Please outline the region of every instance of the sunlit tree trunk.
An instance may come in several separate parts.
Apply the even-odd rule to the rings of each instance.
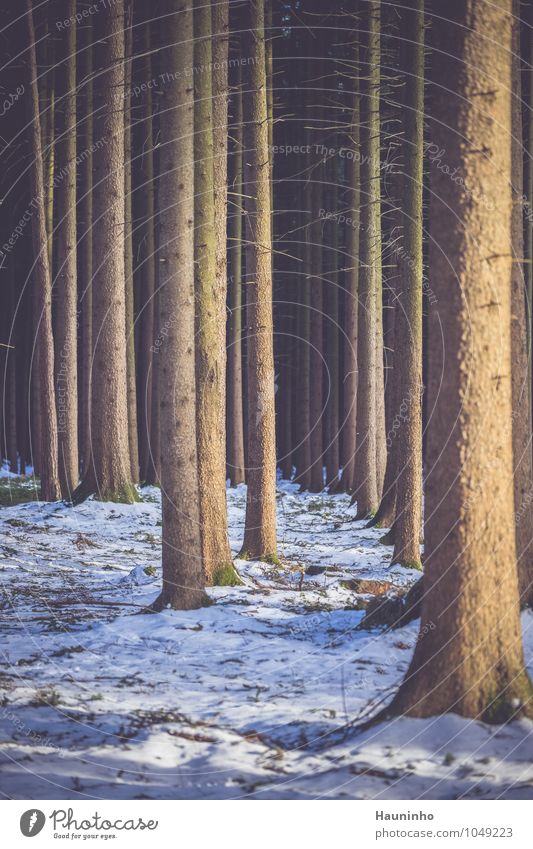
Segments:
[[[430,242],[429,255],[430,277],[436,300],[429,314],[428,410],[430,419],[427,462],[424,590],[420,632],[406,677],[388,712],[425,716],[453,711],[464,716],[498,722],[531,710],[532,688],[523,664],[513,508],[512,398],[511,375],[511,224],[512,206],[511,179],[511,0],[500,0],[482,9],[475,0],[440,0],[432,6],[440,21],[434,32],[432,122],[432,139],[444,151],[450,172],[468,175],[469,191],[438,167],[431,170]]]
[[[202,546],[202,559],[208,583],[218,582],[231,561],[227,529],[225,441],[226,294],[225,281],[217,273],[217,240],[215,226],[214,181],[214,162],[212,79],[208,69],[212,68],[212,42],[211,3],[194,0],[194,66],[205,70],[194,75],[195,112],[195,224],[196,343],[197,428]]]
[[[193,91],[186,74],[193,63],[193,17],[191,0],[165,0],[164,58],[177,73],[177,79],[164,84],[161,115],[161,143],[159,199],[160,221],[160,293],[162,314],[169,317],[164,355],[156,359],[161,393],[160,423],[165,459],[161,467],[163,589],[153,607],[158,610],[168,607],[183,609],[197,608],[204,603],[204,576],[201,555],[200,512],[198,482],[196,432],[194,248],[194,106]]]
[[[246,39],[246,55],[254,57],[255,61],[247,64],[244,73],[244,105],[243,112],[248,166],[246,171],[247,253],[247,314],[246,319],[248,338],[248,483],[243,553],[250,558],[264,558],[275,560],[277,556],[276,529],[276,454],[275,431],[275,382],[273,348],[270,179],[265,63],[264,0],[249,0]]]
[[[93,350],[92,373],[91,434],[92,455],[90,464],[73,499],[78,501],[94,492],[100,500],[127,502],[135,501],[138,495],[132,482],[128,435],[124,248],[124,1],[118,0],[104,7],[93,18],[94,36],[94,67],[93,100],[94,104],[93,211]]]

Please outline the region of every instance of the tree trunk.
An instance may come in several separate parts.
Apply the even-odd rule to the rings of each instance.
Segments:
[[[138,496],[132,482],[128,435],[124,252],[124,1],[117,0],[113,4],[104,6],[93,19],[94,35],[94,75],[93,92],[94,106],[93,237],[93,343],[91,433],[92,461],[74,497],[76,502],[95,492],[101,501],[133,502]]]
[[[355,478],[354,491],[357,501],[357,518],[365,518],[373,515],[378,507],[377,440],[377,416],[378,368],[376,360],[378,347],[378,279],[380,212],[379,94],[380,70],[379,0],[369,0],[361,33],[362,66],[365,77],[362,94],[361,108],[362,165],[361,170],[362,206],[361,259],[360,288],[358,318],[358,380],[357,403],[357,447],[355,461]]]
[[[64,29],[57,40],[56,65],[56,154],[55,201],[57,224],[55,235],[56,300],[55,345],[55,375],[58,428],[59,475],[63,499],[70,501],[73,492],[79,481],[78,439],[77,306],[77,279],[76,256],[77,248],[76,207],[76,27],[74,23]],[[60,20],[73,19],[76,13],[76,0],[62,0],[58,8]]]
[[[193,91],[186,74],[193,64],[193,17],[191,0],[165,0],[164,59],[177,75],[175,80],[167,81],[163,89],[161,117],[161,146],[159,198],[160,222],[160,283],[161,313],[169,318],[166,328],[165,351],[156,361],[161,392],[160,424],[165,460],[161,465],[163,589],[153,607],[158,610],[168,607],[187,609],[200,607],[205,600],[201,554],[196,432],[194,260],[194,106]]]
[[[424,11],[423,0],[407,0],[400,16],[403,20],[402,63],[405,79],[403,121],[403,159],[404,173],[402,199],[404,246],[401,259],[396,319],[404,328],[398,377],[403,422],[398,435],[398,456],[396,486],[396,517],[394,527],[394,549],[392,562],[421,569],[420,550],[422,495],[422,423],[421,410],[422,374],[423,216],[422,206],[423,194],[424,59]]]
[[[325,173],[325,163],[321,163],[316,172],[308,175],[304,191],[304,214],[309,221],[305,231],[305,271],[306,283],[310,291],[309,328],[310,334],[307,343],[309,351],[309,382],[313,384],[309,391],[310,419],[309,425],[310,457],[310,469],[309,492],[321,492],[324,488],[324,473],[323,427],[324,411],[323,407],[324,339],[324,301],[323,296],[324,278],[322,268],[325,247],[322,243],[324,222],[320,220],[318,211],[322,206],[322,183]]]
[[[426,716],[452,711],[465,716],[498,722],[530,710],[532,689],[523,664],[512,500],[513,486],[511,364],[511,46],[511,0],[501,0],[483,8],[474,0],[447,0],[432,7],[440,22],[434,32],[433,77],[433,140],[446,154],[447,170],[432,167],[429,258],[432,286],[436,300],[429,317],[428,411],[430,418],[427,451],[425,566],[420,635],[405,680],[387,712]],[[450,173],[464,175],[469,191],[458,181],[450,179]]]
[[[226,294],[225,283],[217,274],[217,238],[215,233],[213,120],[212,81],[210,70],[212,66],[211,31],[211,3],[194,0],[194,65],[198,70],[194,77],[195,99],[195,241],[197,320],[196,345],[197,427],[202,545],[202,559],[208,583],[218,582],[231,561],[227,527],[225,476],[225,335]]]
[[[92,283],[93,263],[92,259],[93,241],[92,223],[93,219],[93,186],[92,179],[93,157],[92,147],[93,141],[93,105],[92,56],[92,25],[90,17],[79,29],[78,75],[80,83],[78,108],[80,137],[79,146],[83,154],[83,159],[79,166],[79,192],[77,208],[78,212],[78,248],[77,252],[78,266],[79,296],[81,311],[81,323],[80,328],[81,342],[80,349],[79,440],[82,475],[86,474],[91,462],[90,424],[91,408],[91,369],[93,342],[92,337]]]
[[[243,407],[242,366],[242,255],[243,189],[242,185],[243,159],[242,91],[241,68],[239,63],[235,83],[235,89],[232,99],[234,105],[234,118],[231,135],[233,139],[232,152],[230,160],[230,189],[231,199],[228,226],[228,246],[230,262],[228,340],[228,398],[227,421],[227,475],[233,487],[245,481]]]
[[[62,497],[58,473],[58,441],[54,378],[54,345],[52,332],[51,287],[46,226],[45,193],[43,181],[43,169],[35,45],[35,38],[31,0],[26,1],[29,48],[27,69],[28,91],[30,102],[29,125],[28,129],[31,154],[28,168],[32,211],[31,222],[33,249],[35,258],[34,273],[36,288],[37,327],[36,341],[39,369],[39,412],[41,419],[41,449],[40,454],[41,498],[46,501],[56,501]]]
[[[527,313],[524,268],[523,168],[520,49],[520,0],[513,0],[512,63],[512,137],[511,141],[512,175],[512,198],[513,202],[511,226],[512,245],[511,316],[512,402],[513,406],[512,421],[514,469],[514,497],[516,544],[518,563],[519,587],[522,605],[529,605],[533,600],[533,512],[531,505],[533,498],[533,460],[531,442],[531,416],[530,383],[527,331]]]
[[[138,393],[138,419],[140,450],[140,477],[143,482],[154,483],[156,479],[152,419],[152,407],[155,360],[160,350],[157,337],[155,308],[156,304],[154,220],[155,216],[154,193],[153,136],[153,105],[152,88],[145,83],[152,79],[150,16],[146,8],[139,8],[138,23],[140,27],[138,49],[140,53],[136,78],[141,89],[138,106],[132,111],[135,125],[134,139],[136,150],[136,169],[138,181],[134,191],[136,243],[139,260],[137,270],[140,298],[139,320],[140,324],[139,376]]]
[[[244,116],[247,168],[246,177],[247,249],[248,419],[248,482],[243,554],[250,559],[265,558],[275,561],[277,557],[276,528],[276,456],[275,433],[275,382],[273,348],[270,174],[265,66],[264,0],[249,0],[245,55],[253,57],[255,61],[247,64],[244,76]]]
[[[137,418],[136,372],[135,353],[134,312],[132,205],[132,168],[131,164],[132,152],[131,108],[132,64],[132,22],[133,0],[126,0],[125,9],[125,25],[124,29],[125,41],[125,172],[125,278],[127,378],[128,420],[129,447],[131,467],[131,479],[135,482],[139,482],[139,464]]]
[[[347,232],[347,262],[344,304],[344,344],[342,400],[341,457],[342,474],[339,488],[350,493],[354,483],[354,457],[356,444],[357,374],[358,300],[360,266],[359,255],[360,229],[360,134],[359,46],[356,32],[353,36],[352,58],[353,96],[352,116],[349,139],[354,156],[349,160],[348,181],[348,196],[350,200],[350,216],[352,220]]]

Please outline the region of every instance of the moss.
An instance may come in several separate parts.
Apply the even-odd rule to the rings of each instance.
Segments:
[[[232,562],[227,562],[218,567],[213,576],[213,586],[240,586],[244,584],[234,566]]]
[[[157,571],[155,567],[151,566],[148,566],[143,569],[144,573],[148,576],[153,577],[157,575]]]
[[[121,503],[129,504],[141,502],[143,499],[136,487],[133,483],[127,483],[115,490],[96,490],[90,482],[82,481],[73,493],[71,502],[73,506],[80,505],[92,495],[94,495],[95,499],[102,502]]]
[[[272,565],[281,566],[282,564],[279,558],[276,554],[265,554],[258,558],[262,562]]]
[[[419,571],[423,571],[422,564],[420,560],[414,560],[412,561],[403,562],[399,561],[399,565],[403,566],[405,568],[414,569]]]
[[[124,503],[128,504],[140,502],[142,498],[134,484],[125,484],[116,490],[109,492],[104,491],[104,492],[96,494],[96,499],[100,501],[107,501],[115,503]]]
[[[277,566],[281,566],[282,564],[279,558],[276,554],[264,554],[257,556],[252,555],[252,553],[246,550],[241,550],[238,555],[239,559],[250,561],[257,561]]]
[[[513,694],[510,693],[507,687],[504,692],[498,692],[494,698],[489,699],[489,703],[482,715],[482,721],[492,724],[502,724],[525,716],[532,717],[531,701],[533,697],[533,684],[525,672],[521,679],[522,686],[513,689]],[[518,692],[519,688],[523,691],[519,694]]]

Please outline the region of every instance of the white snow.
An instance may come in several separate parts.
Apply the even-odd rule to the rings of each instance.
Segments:
[[[156,597],[160,583],[160,510],[158,489],[143,489],[144,502],[129,506],[90,501],[78,507],[34,502],[0,509],[0,580],[2,587],[3,702],[0,708],[0,788],[5,797],[25,799],[98,798],[360,798],[383,799],[448,798],[533,798],[533,723],[525,720],[496,728],[450,715],[428,720],[399,719],[355,736],[344,729],[345,724],[390,697],[405,672],[417,637],[418,622],[391,633],[356,631],[364,612],[356,608],[363,598],[340,584],[350,578],[368,578],[406,587],[420,574],[389,564],[391,550],[378,542],[382,532],[354,521],[348,496],[298,494],[296,485],[279,482],[278,505],[281,566],[236,561],[246,586],[208,590],[215,604],[194,612],[167,611],[153,616],[138,615],[139,608]],[[245,487],[228,491],[231,545],[237,554],[243,534]],[[526,657],[533,673],[533,613],[522,614]],[[316,567],[302,577],[303,568]]]

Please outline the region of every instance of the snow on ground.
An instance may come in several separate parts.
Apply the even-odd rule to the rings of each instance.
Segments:
[[[364,578],[406,587],[420,575],[390,564],[390,550],[378,542],[382,532],[354,521],[348,496],[298,494],[295,485],[280,482],[278,501],[281,566],[236,561],[246,586],[208,590],[216,604],[194,612],[166,611],[156,616],[138,615],[136,606],[150,602],[159,591],[161,526],[158,489],[143,489],[144,502],[132,506],[89,502],[77,507],[33,502],[0,509],[0,581],[2,588],[3,701],[0,706],[0,791],[8,798],[54,799],[77,798],[265,798],[359,798],[382,799],[447,798],[533,798],[533,723],[524,720],[505,727],[491,727],[451,715],[429,720],[399,719],[353,737],[343,729],[345,723],[391,695],[406,670],[416,639],[418,623],[390,633],[357,631],[363,598],[345,582]],[[244,524],[245,487],[228,491],[231,545],[238,552]],[[526,656],[533,673],[533,613],[523,614]]]

